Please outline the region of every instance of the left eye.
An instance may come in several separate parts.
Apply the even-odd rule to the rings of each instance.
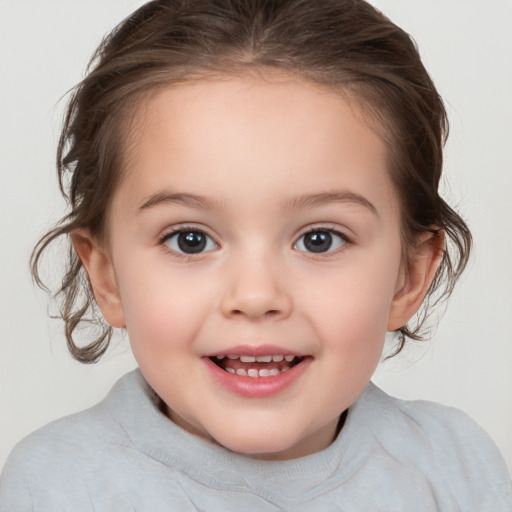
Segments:
[[[202,231],[194,230],[182,230],[173,233],[167,236],[163,243],[175,252],[185,254],[196,254],[214,250],[218,247],[212,238]]]
[[[347,241],[343,235],[335,231],[318,229],[308,232],[301,236],[294,246],[294,249],[301,251],[313,253],[324,253],[333,251],[344,245]]]

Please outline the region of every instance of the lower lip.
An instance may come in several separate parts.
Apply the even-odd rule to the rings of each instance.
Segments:
[[[213,378],[223,387],[229,391],[248,398],[261,398],[270,397],[278,394],[296,382],[306,370],[311,362],[313,358],[307,357],[290,369],[275,376],[263,377],[248,377],[230,373],[223,370],[207,357],[202,360],[204,360]]]

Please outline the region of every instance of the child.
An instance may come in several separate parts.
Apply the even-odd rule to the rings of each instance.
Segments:
[[[103,510],[250,510],[512,511],[512,492],[505,464],[487,436],[461,412],[426,402],[403,402],[387,396],[369,381],[380,358],[386,332],[396,332],[399,350],[408,338],[419,339],[422,326],[409,323],[420,306],[449,294],[468,259],[471,237],[465,223],[437,194],[447,122],[443,105],[408,36],[362,0],[156,0],[139,9],[104,41],[89,73],[72,97],[59,148],[59,175],[72,210],[35,248],[33,269],[37,280],[40,255],[60,236],[70,237],[73,247],[61,290],[66,334],[72,354],[83,363],[97,361],[107,349],[113,328],[126,329],[139,369],[121,379],[103,402],[91,409],[56,422],[29,436],[14,450],[1,476],[0,510]],[[75,344],[75,330],[95,315],[97,305],[105,321],[98,336],[85,346]]]

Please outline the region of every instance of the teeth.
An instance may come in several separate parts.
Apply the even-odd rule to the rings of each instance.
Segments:
[[[257,370],[255,369],[249,369],[247,372],[247,376],[252,378],[259,377],[266,377],[280,375],[278,374],[282,373],[279,369],[275,368],[270,370],[266,369]],[[238,370],[236,373],[238,374]]]
[[[276,376],[280,374],[289,370],[290,368],[287,366],[280,370],[276,368],[270,369],[262,369],[258,370],[253,368],[247,370],[243,369],[239,369],[235,370],[231,368],[226,368],[226,371],[232,374],[236,374],[240,376],[253,378],[260,377],[264,378],[267,377]]]
[[[229,354],[217,354],[214,359],[221,361],[226,358],[230,360],[238,360],[242,363],[280,363],[283,361],[290,363],[295,360],[295,356],[290,354],[285,355],[280,354],[256,356]],[[253,378],[262,377],[264,378],[278,375],[289,370],[291,365],[286,364],[283,368],[242,368],[234,369],[229,367],[229,364],[224,364],[223,366],[226,371],[231,374],[236,374],[240,376]]]
[[[245,355],[241,356],[233,354],[220,354],[215,356],[217,360],[221,360],[226,358],[233,360],[240,359],[240,361],[245,363],[260,362],[264,363],[275,362],[280,362],[284,360],[291,362],[296,357],[292,355],[286,355],[278,354],[274,355],[252,356],[247,356]]]
[[[256,357],[256,361],[259,362],[263,362],[267,363],[272,361],[273,356],[269,355],[265,356],[260,356]]]

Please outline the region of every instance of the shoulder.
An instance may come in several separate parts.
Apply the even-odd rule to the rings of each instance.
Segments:
[[[512,488],[509,473],[503,458],[489,435],[472,419],[466,414],[458,409],[427,401],[420,400],[412,401],[401,400],[390,396],[371,383],[365,394],[365,401],[372,404],[372,408],[379,417],[375,424],[374,432],[379,444],[407,465],[414,467],[428,477],[435,486],[449,486],[451,495],[458,496],[464,510],[474,510],[474,503],[493,503],[492,499],[496,498],[497,510],[512,510]],[[487,507],[480,510],[492,510]]]
[[[396,427],[400,427],[401,432],[407,432],[409,438],[431,444],[431,449],[440,455],[456,452],[459,457],[463,458],[470,457],[485,460],[502,462],[502,458],[490,437],[472,418],[462,411],[456,408],[429,401],[421,400],[408,401],[395,398],[388,395],[377,387],[373,386],[372,393],[383,406],[386,418]]]
[[[54,467],[59,460],[65,458],[75,457],[79,460],[90,455],[92,449],[113,444],[121,444],[128,441],[124,433],[113,417],[109,414],[108,407],[102,402],[91,408],[54,421],[32,433],[16,445],[8,459],[6,466],[6,470],[14,464],[18,467],[25,468],[31,465],[37,466],[39,470],[45,465],[50,465]]]
[[[90,409],[59,419],[35,431],[17,444],[7,459],[0,478],[0,511],[12,510],[13,503],[17,504],[15,510],[33,510],[28,504],[44,495],[46,502],[58,506],[67,500],[78,507],[82,506],[81,499],[86,503],[88,499],[83,484],[105,469],[105,461],[116,452],[131,451],[131,440],[112,412],[112,391],[107,398]]]

